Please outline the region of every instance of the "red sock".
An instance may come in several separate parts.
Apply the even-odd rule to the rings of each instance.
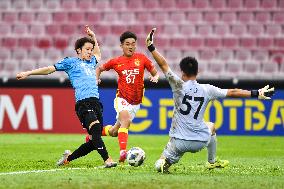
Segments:
[[[126,150],[128,138],[128,129],[126,128],[119,128],[118,133],[118,138],[120,149],[121,150]]]

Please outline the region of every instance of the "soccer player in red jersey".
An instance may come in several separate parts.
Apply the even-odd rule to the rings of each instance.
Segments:
[[[109,136],[118,137],[119,144],[120,148],[120,157],[119,162],[125,162],[127,152],[128,130],[132,121],[134,118],[136,113],[139,109],[142,102],[144,91],[144,73],[145,67],[150,74],[150,81],[155,83],[158,81],[159,75],[156,69],[152,63],[145,55],[140,53],[136,53],[137,37],[134,33],[128,31],[123,33],[120,37],[121,47],[124,54],[110,60],[104,64],[100,65],[96,70],[97,76],[97,81],[101,81],[99,79],[101,72],[106,71],[112,69],[117,72],[118,76],[118,87],[116,97],[114,100],[114,107],[117,113],[116,119],[117,120],[114,126],[108,125],[103,128],[102,135]],[[86,139],[88,141],[88,135]]]

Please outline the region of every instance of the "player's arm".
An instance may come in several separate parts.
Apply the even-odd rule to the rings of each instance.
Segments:
[[[56,71],[55,67],[53,66],[47,66],[49,67],[44,67],[28,71],[18,73],[16,76],[17,79],[19,80],[24,79],[31,75],[47,75]]]
[[[271,95],[272,97],[274,93],[274,87],[270,88],[269,89],[269,85],[268,85],[263,88],[258,90],[254,90],[248,91],[250,90],[236,89],[228,89],[226,97],[241,97],[246,98],[252,97],[252,98],[256,97],[260,99],[271,99]]]
[[[161,69],[163,73],[167,73],[167,72],[169,69],[169,67],[165,58],[158,52],[153,43],[153,36],[156,29],[157,28],[153,28],[151,32],[148,35],[146,39],[146,44],[153,57]]]
[[[150,77],[150,81],[156,83],[157,83],[159,79],[159,75],[158,72],[155,67],[150,71],[151,76]]]
[[[90,29],[88,25],[86,25],[85,28],[86,33],[93,39],[95,43],[94,50],[94,56],[96,57],[97,61],[100,61],[101,59],[101,54],[100,50],[99,45],[95,36],[94,32]]]
[[[101,65],[97,67],[96,70],[96,77],[98,84],[101,82],[100,77],[101,73],[106,70],[104,67],[104,65]]]

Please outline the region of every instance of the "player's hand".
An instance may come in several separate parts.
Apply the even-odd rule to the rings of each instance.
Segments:
[[[150,76],[149,78],[151,82],[156,83],[158,82],[159,78],[159,74],[154,75],[156,76]]]
[[[17,80],[21,80],[26,78],[30,75],[26,72],[21,72],[17,74],[16,77]]]
[[[147,46],[149,51],[151,52],[155,50],[155,48],[153,42],[154,34],[156,30],[156,28],[153,28],[149,34],[148,35],[146,39],[146,44]]]
[[[97,81],[97,85],[99,85],[101,83],[101,79],[97,78],[96,83]]]
[[[92,31],[88,25],[85,25],[85,31],[87,34],[88,35],[91,37],[94,37],[95,35],[93,31]]]
[[[258,99],[266,99],[264,100],[269,99],[271,99],[271,96],[273,96],[275,91],[274,92],[274,87],[270,88],[269,89],[269,85],[267,85],[263,88],[258,90],[259,96],[258,94]]]

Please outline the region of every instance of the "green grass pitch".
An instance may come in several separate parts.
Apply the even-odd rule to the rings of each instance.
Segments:
[[[133,167],[124,165],[109,169],[95,168],[104,164],[99,156],[95,151],[88,155],[72,162],[67,166],[58,168],[61,170],[45,172],[30,172],[24,173],[20,171],[45,170],[50,170],[59,169],[54,165],[65,149],[75,150],[84,140],[84,135],[31,134],[0,134],[0,188],[47,188],[51,189],[60,188],[81,188],[85,189],[90,188],[122,189],[137,188],[149,189],[158,188],[224,188],[228,189],[233,188],[250,188],[254,189],[265,188],[275,189],[284,188],[284,137],[263,137],[241,136],[218,136],[218,156],[222,159],[229,159],[230,165],[224,169],[207,170],[204,165],[207,157],[207,149],[195,154],[185,154],[179,163],[171,167],[170,174],[161,174],[156,172],[153,167],[154,163],[159,156],[168,140],[168,136],[142,135],[129,135],[129,147],[138,146],[144,149],[147,157],[144,164],[140,167]],[[117,138],[104,137],[108,149],[112,157],[117,161],[119,152]],[[20,174],[6,174],[10,172],[16,172]]]

